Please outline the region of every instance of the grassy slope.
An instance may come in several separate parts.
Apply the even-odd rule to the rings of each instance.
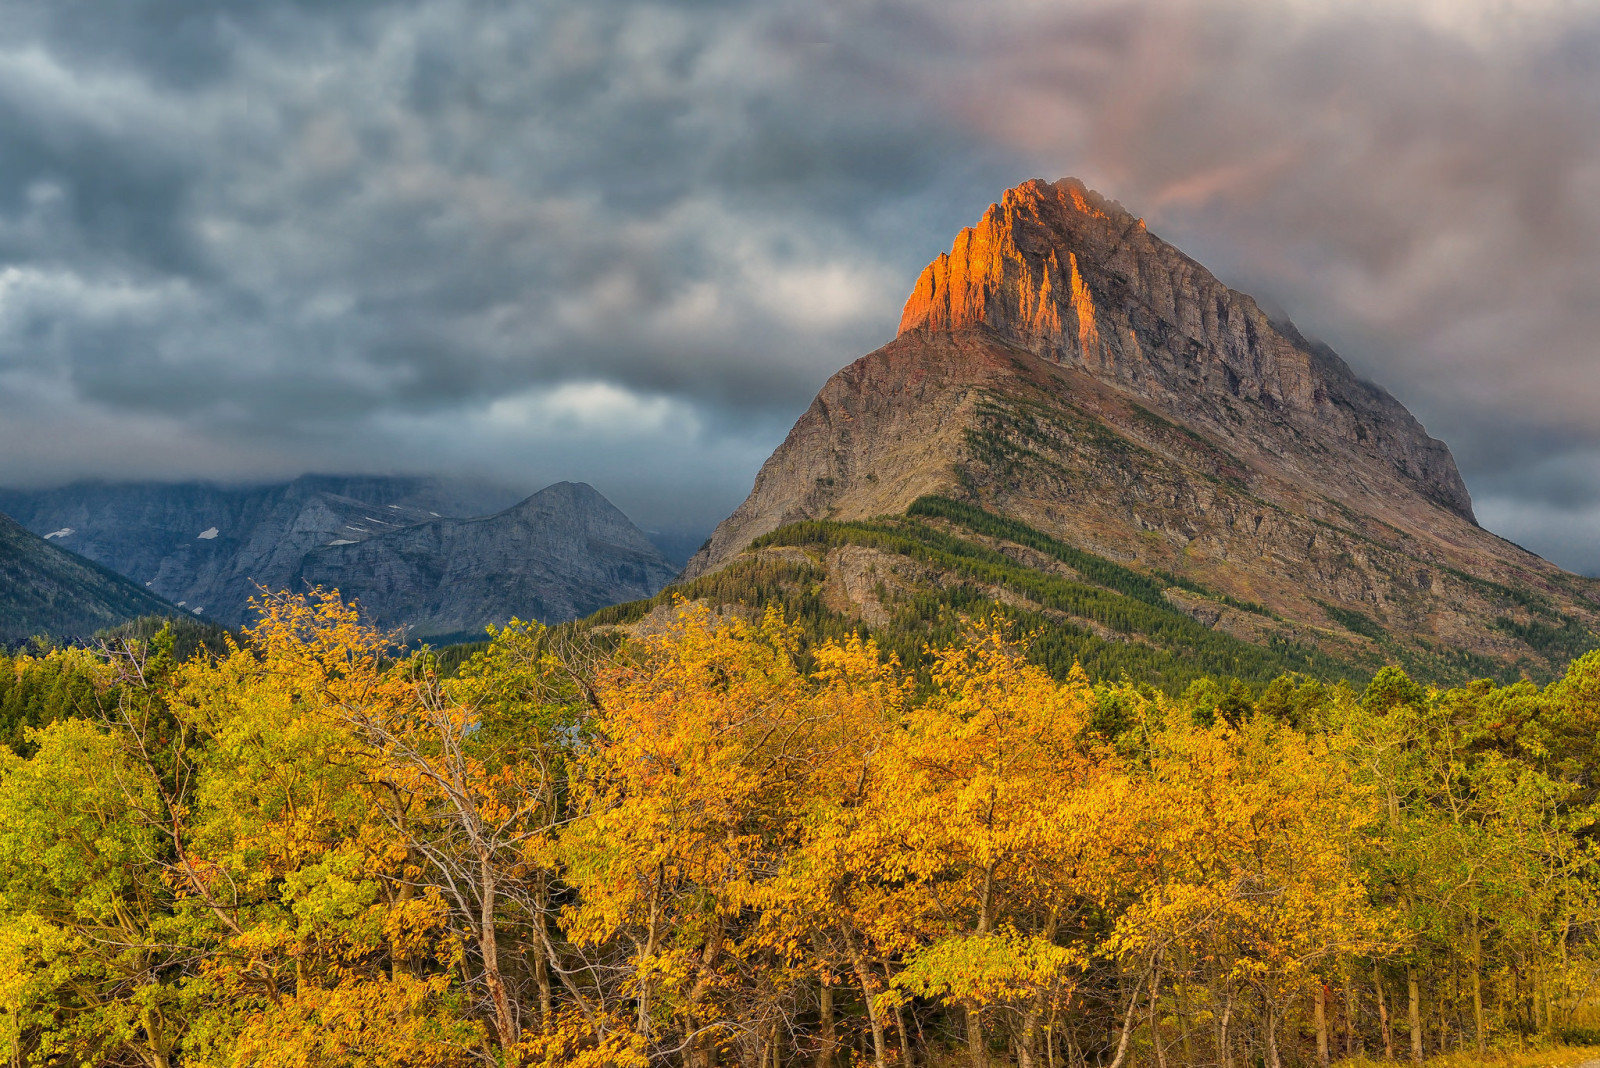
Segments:
[[[1392,621],[1428,607],[1426,594],[1407,601],[1408,579],[1392,572],[1388,581],[1391,624],[1319,599],[1315,602],[1338,628],[1371,641],[1380,660],[1401,664],[1419,678],[1454,682],[1482,676],[1510,682],[1523,676],[1546,682],[1564,670],[1567,663],[1600,644],[1600,638],[1585,622],[1539,591],[1502,585],[1408,553],[1398,530],[1389,542],[1362,534],[1362,518],[1350,512],[1344,525],[1310,517],[1310,522],[1343,538],[1371,545],[1383,555],[1408,567],[1445,572],[1471,589],[1491,606],[1483,623],[1522,646],[1510,661],[1464,652],[1398,628]],[[980,483],[991,488],[1022,482],[1081,483],[1085,472],[1104,468],[1160,470],[1164,462],[1156,453],[1094,416],[1059,398],[1044,401],[992,394],[979,407],[980,425],[966,432],[969,460],[961,474],[975,497],[987,496]],[[1251,495],[1237,475],[1247,465],[1204,437],[1134,403],[1134,420],[1159,432],[1165,456],[1184,467],[1183,477],[1211,484],[1217,494]],[[1571,575],[1572,585],[1566,592],[1580,602],[1596,603],[1591,583]],[[1186,585],[1176,577],[1152,571],[1172,585]]]
[[[1022,523],[958,501],[925,496],[901,516],[869,522],[804,521],[757,539],[751,553],[717,572],[666,589],[653,598],[606,608],[576,626],[587,629],[630,625],[679,598],[758,609],[775,604],[814,641],[861,631],[912,666],[926,665],[927,647],[953,640],[967,619],[997,610],[1034,635],[1031,657],[1059,677],[1077,662],[1094,678],[1130,677],[1173,693],[1200,677],[1234,677],[1258,685],[1291,671],[1324,680],[1366,681],[1384,663],[1399,663],[1420,680],[1449,684],[1486,676],[1511,681],[1520,671],[1468,653],[1398,639],[1369,618],[1339,620],[1345,632],[1301,641],[1269,633],[1281,622],[1260,605],[1240,602],[1195,582],[1166,572],[1131,568],[1074,547]],[[851,544],[906,558],[937,577],[907,590],[878,589],[890,622],[873,627],[829,604],[827,552]],[[1195,620],[1168,599],[1167,590],[1171,589],[1263,621],[1269,636],[1260,643],[1248,641]],[[1065,566],[1060,571],[1028,566],[1022,552],[1041,554]],[[801,549],[805,556],[781,558],[758,551],[779,547]],[[455,662],[478,645],[448,649],[443,659]],[[1582,637],[1560,634],[1577,648]]]
[[[786,545],[806,550],[816,561],[805,565],[751,555],[707,576],[668,589],[652,599],[608,608],[586,620],[584,626],[626,625],[678,597],[754,607],[777,604],[815,639],[861,630],[914,666],[926,660],[925,646],[954,638],[967,618],[998,609],[1025,630],[1035,631],[1032,658],[1061,675],[1077,661],[1095,678],[1124,674],[1173,691],[1202,676],[1233,676],[1260,683],[1292,670],[1327,679],[1364,677],[1378,664],[1342,663],[1308,646],[1281,641],[1259,646],[1201,624],[1169,603],[1163,590],[1172,585],[1248,612],[1263,612],[1169,575],[1137,571],[1067,545],[1025,525],[955,501],[923,497],[904,517],[867,523],[815,521],[793,524],[757,540],[752,549]],[[889,596],[884,605],[894,616],[886,626],[870,627],[825,605],[822,593],[827,549],[856,544],[909,558],[941,574],[940,579],[912,592]],[[997,539],[1054,557],[1077,573],[1075,579],[1033,568],[983,542]],[[1006,590],[1023,604],[997,605],[995,591]]]

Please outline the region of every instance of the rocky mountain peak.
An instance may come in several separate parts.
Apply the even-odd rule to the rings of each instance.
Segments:
[[[1072,178],[1051,184],[1035,179],[1005,192],[1000,202],[989,207],[977,225],[961,230],[948,253],[941,253],[920,275],[903,311],[899,331],[960,329],[983,326],[1033,347],[1058,350],[1069,349],[1084,357],[1097,356],[1101,342],[1093,296],[1079,266],[1077,248],[1083,245],[1109,246],[1129,230],[1143,231],[1144,223]]]
[[[1171,651],[1174,682],[1196,661],[1195,624],[1286,658],[1263,671],[1329,669],[1317,657],[1372,666],[1398,660],[1439,677],[1557,671],[1600,632],[1600,589],[1479,528],[1453,458],[1391,394],[1359,378],[1329,347],[1306,338],[1158,237],[1122,207],[1070,179],[1011,188],[922,272],[905,307],[897,338],[836,372],[758,474],[750,494],[687,565],[684,589],[732,603],[766,598],[783,568],[791,568],[795,601],[904,634],[992,597],[1060,628],[1050,640],[1084,641],[1056,662],[1063,671],[1098,640],[1125,647],[1117,656],[1145,657],[1144,641]],[[1145,631],[1094,599],[1113,587],[1167,620]],[[1218,662],[1242,675],[1251,656],[1237,646]],[[1123,568],[1151,587],[1105,584]]]
[[[902,313],[899,337],[978,329],[1054,363],[1112,381],[1171,418],[1226,438],[1246,435],[1335,440],[1381,464],[1445,508],[1471,521],[1471,501],[1448,450],[1387,392],[1358,378],[1330,349],[1305,340],[1291,325],[1273,322],[1251,297],[1229,288],[1198,263],[1150,232],[1143,221],[1070,177],[1051,184],[1036,178],[1009,190],[922,272]]]

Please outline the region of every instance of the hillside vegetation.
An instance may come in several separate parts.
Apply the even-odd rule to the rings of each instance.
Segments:
[[[0,514],[0,647],[13,646],[39,636],[61,640],[85,638],[103,628],[149,614],[177,614],[178,609],[124,578],[84,558],[61,549]]]
[[[1600,652],[1583,656],[1556,682],[1425,687],[1391,665],[1358,686],[1285,674],[1262,686],[1200,677],[1174,695],[1133,675],[1096,682],[1070,666],[1059,679],[1035,662],[1027,631],[1001,612],[953,619],[915,671],[870,638],[819,636],[778,612],[717,614],[686,603],[617,643],[513,624],[444,679],[427,651],[396,660],[394,643],[331,595],[270,598],[240,645],[179,663],[168,631],[97,657],[78,649],[5,661],[0,677],[14,745],[0,755],[0,1045],[16,1064],[297,1065],[1089,1065],[1306,1065],[1346,1057],[1413,1059],[1582,1038],[1597,969],[1594,783],[1600,780]],[[802,528],[778,542],[877,537],[994,584],[1008,565],[956,544],[924,513],[914,524]],[[1076,560],[1078,580],[1034,591],[1111,626],[1164,610],[1140,578]]]
[[[772,603],[803,624],[808,641],[866,633],[908,667],[923,668],[929,661],[928,646],[946,644],[959,632],[965,615],[998,610],[1020,629],[1035,632],[1028,657],[1060,681],[1077,664],[1093,679],[1133,678],[1173,694],[1202,677],[1233,677],[1260,686],[1289,671],[1328,681],[1363,681],[1387,663],[1398,663],[1421,682],[1454,683],[1487,676],[1506,683],[1526,676],[1549,682],[1548,656],[1553,652],[1570,660],[1600,644],[1594,634],[1571,618],[1521,626],[1522,641],[1539,646],[1511,664],[1429,642],[1416,635],[1397,635],[1365,616],[1326,605],[1344,631],[1291,623],[1259,604],[1240,601],[1200,583],[1162,570],[1126,566],[1063,542],[1015,519],[941,496],[916,499],[904,516],[865,521],[812,520],[791,524],[758,538],[746,553],[718,571],[671,586],[653,599],[601,610],[585,626],[630,626],[682,598],[718,606],[741,605],[755,613]],[[847,546],[870,551],[872,575],[850,595],[833,576],[843,568],[838,551]],[[1504,603],[1504,611],[1543,612],[1546,607],[1525,593],[1507,588],[1486,592]],[[1507,614],[1496,624],[1513,631],[1519,627]]]

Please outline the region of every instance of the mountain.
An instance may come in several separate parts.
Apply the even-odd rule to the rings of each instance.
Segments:
[[[60,548],[30,532],[5,515],[0,515],[0,643],[11,644],[39,634],[62,640],[84,638],[101,629],[147,615],[171,615],[177,610],[170,604],[108,570]]]
[[[317,582],[360,597],[369,611],[385,625],[412,624],[427,633],[471,630],[517,615],[554,622],[608,603],[654,593],[675,571],[628,521],[593,490],[553,487],[522,503],[504,489],[423,478],[317,475],[273,485],[235,487],[201,483],[83,483],[47,490],[0,490],[0,508],[36,533],[97,562],[194,613],[231,626],[248,621],[257,587],[298,590]],[[488,521],[451,525],[490,513]],[[485,592],[490,587],[504,592],[499,602]]]
[[[896,339],[834,375],[761,470],[750,495],[690,562],[684,578],[704,584],[730,565],[775,567],[778,556],[821,569],[828,610],[881,627],[929,596],[954,604],[956,588],[991,595],[1103,641],[1140,644],[1181,661],[1198,637],[1180,626],[1165,638],[1138,623],[1112,623],[1106,596],[1126,597],[1252,647],[1286,664],[1368,666],[1397,659],[1425,676],[1551,674],[1571,655],[1599,643],[1600,583],[1570,574],[1479,527],[1450,451],[1382,388],[1359,379],[1334,352],[1265,314],[1251,297],[1230,289],[1118,205],[1069,180],[1014,187],[923,271],[906,303]],[[1029,574],[1099,592],[1087,601],[1029,593]],[[962,563],[984,557],[1010,577]]]
[[[498,514],[475,519],[435,519],[348,543],[341,539],[308,553],[297,576],[307,585],[335,586],[368,607],[377,622],[387,625],[408,624],[419,637],[478,637],[485,623],[503,623],[514,616],[556,623],[588,615],[606,606],[654,594],[673,579],[678,571],[625,515],[589,485],[565,482],[551,486]]]

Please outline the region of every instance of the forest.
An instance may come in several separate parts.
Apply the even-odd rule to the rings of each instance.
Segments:
[[[1176,695],[1129,677],[1093,679],[1077,666],[1054,677],[1027,655],[1037,636],[998,614],[975,613],[916,670],[860,635],[811,640],[779,611],[716,613],[681,600],[672,621],[608,639],[513,622],[448,670],[429,650],[404,653],[331,592],[262,597],[259,622],[234,638],[179,649],[170,630],[0,659],[0,1049],[13,1065],[686,1066],[1015,1065],[1019,1068],[1291,1068],[1357,1057],[1395,1061],[1590,1040],[1600,944],[1595,837],[1600,728],[1600,651],[1580,657],[1557,682],[1426,687],[1388,666],[1363,686],[1287,674],[1263,685],[1203,677]]]

